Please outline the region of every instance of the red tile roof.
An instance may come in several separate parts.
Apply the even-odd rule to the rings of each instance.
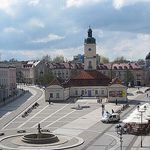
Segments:
[[[128,69],[132,70],[143,69],[140,67],[141,66],[136,63],[112,63],[114,64],[108,63],[110,64],[101,64],[97,66],[97,69],[100,70],[110,70],[112,68],[114,70],[124,70]]]
[[[53,80],[52,81],[50,84],[51,85],[61,85],[60,81],[56,78]]]
[[[69,86],[105,86],[109,85],[110,81],[111,81],[110,78],[109,78],[101,73],[95,70],[91,71],[86,71],[82,70],[84,71],[80,71],[80,73],[76,76],[70,79],[67,84]]]

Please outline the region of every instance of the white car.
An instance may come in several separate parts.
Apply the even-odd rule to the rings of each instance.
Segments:
[[[117,113],[115,113],[111,114],[107,112],[105,113],[104,114],[102,117],[101,121],[105,123],[116,122],[120,121],[120,115]]]

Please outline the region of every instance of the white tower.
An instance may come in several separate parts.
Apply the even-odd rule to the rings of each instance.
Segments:
[[[85,39],[84,44],[84,70],[96,70],[96,42],[95,38],[92,37],[92,30],[89,26],[88,33],[88,37]]]

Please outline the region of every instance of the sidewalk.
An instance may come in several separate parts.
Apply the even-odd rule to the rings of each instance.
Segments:
[[[18,90],[17,95],[15,95],[4,100],[5,101],[0,102],[0,107],[2,107],[6,105],[11,102],[15,101],[16,100],[22,96],[26,93],[27,93],[27,91],[19,89]]]
[[[145,135],[147,136],[142,136],[142,148],[140,144],[141,144],[141,136],[138,137],[133,146],[131,150],[150,150],[150,135]]]

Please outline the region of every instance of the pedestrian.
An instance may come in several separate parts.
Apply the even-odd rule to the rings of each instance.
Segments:
[[[102,99],[100,99],[101,104],[102,103]]]
[[[51,104],[50,98],[48,102],[50,103],[48,104]]]
[[[148,93],[147,96],[148,98]]]
[[[103,116],[105,108],[105,106],[106,105],[102,104],[102,116]]]
[[[116,106],[118,104],[118,100],[116,98],[115,104],[116,102]]]
[[[114,111],[112,108],[112,113],[113,115]]]

